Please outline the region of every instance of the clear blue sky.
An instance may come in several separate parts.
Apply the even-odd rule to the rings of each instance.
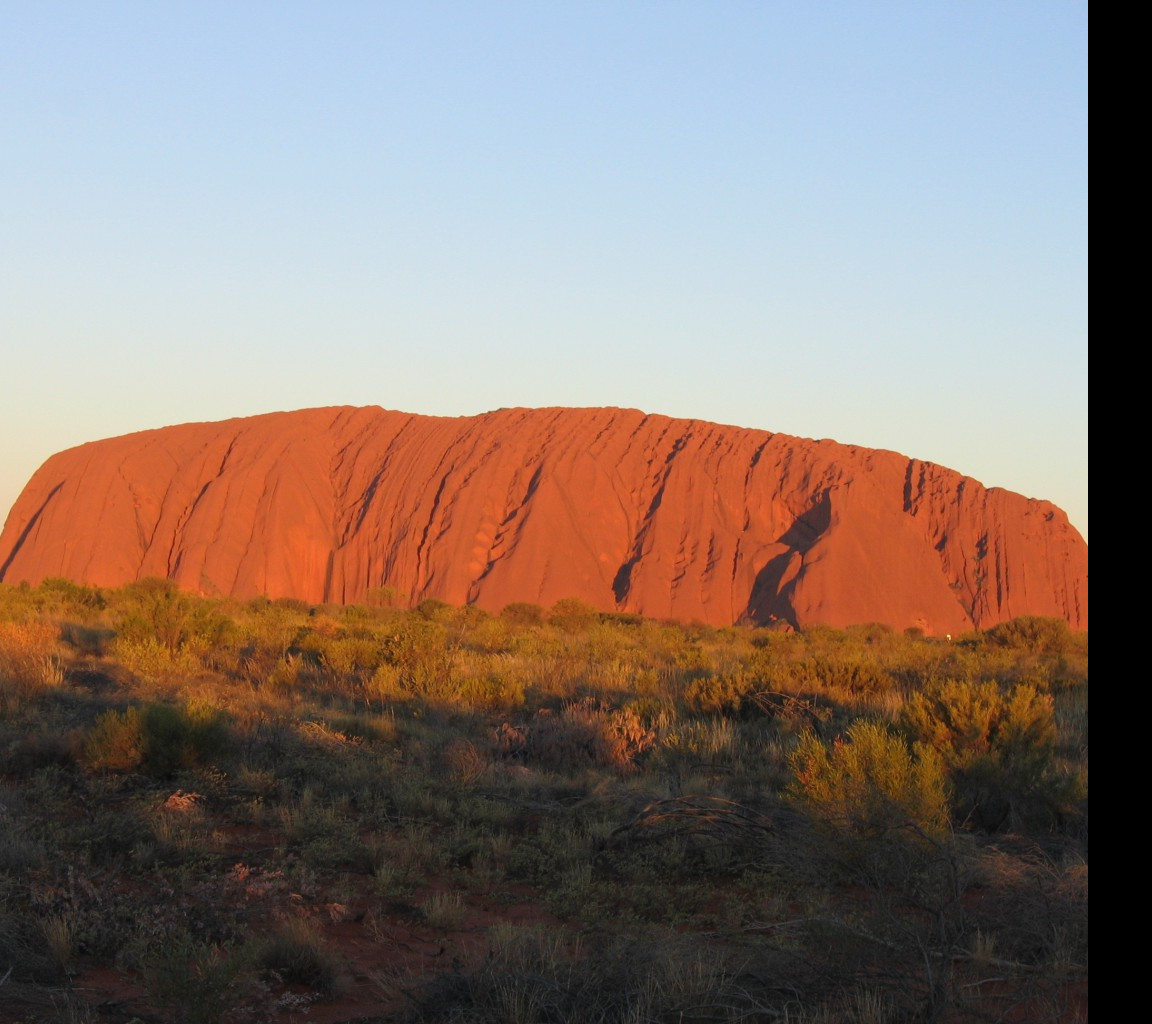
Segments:
[[[92,439],[169,424],[324,405],[371,404],[425,414],[467,415],[505,406],[624,406],[899,451],[1062,506],[1087,535],[1087,5],[1063,0],[887,0],[391,2],[5,0],[0,22],[0,517],[36,468],[53,452]]]

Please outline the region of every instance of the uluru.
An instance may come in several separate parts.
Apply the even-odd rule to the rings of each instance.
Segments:
[[[432,417],[365,407],[335,407],[172,426],[84,444],[51,457],[25,486],[0,535],[0,583],[60,578],[109,587],[154,575],[201,594],[297,598],[312,603],[360,603],[383,588],[410,604],[429,598],[496,611],[513,602],[552,603],[574,597],[598,609],[722,625],[741,623],[842,626],[871,621],[938,635],[991,626],[1020,615],[1052,616],[1087,630],[1087,544],[1056,505],[979,483],[950,469],[892,452],[617,408],[504,409],[470,417]]]

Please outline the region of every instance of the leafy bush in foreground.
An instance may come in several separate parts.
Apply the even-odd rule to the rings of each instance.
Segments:
[[[1076,780],[1055,770],[1053,753],[1058,737],[1052,697],[1025,683],[1006,690],[994,683],[950,680],[911,695],[901,710],[900,722],[910,735],[935,747],[950,768],[955,785],[955,809],[958,818],[994,832],[1022,819],[1041,820],[1057,815],[1077,798]]]
[[[1087,983],[1087,638],[1028,620],[948,642],[870,626],[787,634],[745,627],[724,629],[597,614],[577,602],[508,608],[501,617],[435,603],[407,612],[389,600],[363,608],[197,598],[151,582],[107,592],[54,585],[0,590],[0,779],[0,972],[16,967],[0,1001],[29,993],[28,1024],[62,1020],[298,1021],[312,1003],[355,988],[358,1011],[379,1019],[494,1021],[839,1020],[1075,1020],[1065,996]],[[129,975],[137,993],[118,1004],[85,1005],[86,983],[67,980],[92,968]],[[481,930],[499,919],[545,922],[538,928]],[[345,1019],[351,1005],[329,1006],[316,1019]]]
[[[790,791],[793,800],[814,818],[836,830],[863,837],[880,836],[909,826],[930,836],[940,836],[948,829],[950,787],[942,759],[931,747],[918,743],[910,748],[907,742],[880,723],[857,719],[844,736],[827,745],[812,732],[804,733],[790,760],[796,779]]]
[[[211,764],[225,752],[229,738],[226,715],[219,710],[204,703],[191,703],[182,708],[160,703],[149,703],[121,711],[109,711],[100,716],[92,728],[85,744],[85,759],[90,767],[100,770],[125,772],[138,771],[159,777],[169,777],[181,770],[196,768]]]

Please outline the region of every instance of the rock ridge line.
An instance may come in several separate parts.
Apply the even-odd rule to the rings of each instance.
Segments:
[[[950,469],[891,452],[616,408],[517,408],[458,418],[422,416],[370,407],[335,407],[167,427],[84,444],[51,457],[28,482],[0,534],[0,583],[59,577],[103,587],[160,575],[195,593],[298,598],[311,603],[359,603],[386,587],[404,604],[432,598],[496,611],[517,600],[548,605],[576,597],[598,609],[722,625],[744,622],[841,626],[872,621],[937,635],[987,627],[1019,615],[1056,616],[1087,630],[1087,544],[1054,504],[983,485]]]

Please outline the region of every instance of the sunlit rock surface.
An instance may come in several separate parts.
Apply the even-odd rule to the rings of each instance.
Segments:
[[[845,625],[871,621],[950,634],[1027,614],[1063,617],[1075,630],[1088,628],[1087,545],[1059,508],[896,453],[620,409],[508,409],[460,419],[343,406],[175,426],[85,444],[51,457],[26,486],[0,534],[0,582],[37,582],[49,576],[109,587],[147,576],[169,577],[190,591],[209,594],[288,596],[311,602],[362,603],[369,591],[390,587],[402,604],[433,598],[498,610],[510,602],[551,603],[570,596],[607,610],[725,625],[740,622]]]

